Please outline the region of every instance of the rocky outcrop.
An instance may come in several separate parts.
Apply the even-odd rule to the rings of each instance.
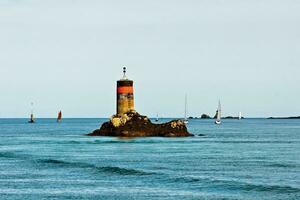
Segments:
[[[270,117],[266,119],[300,119],[300,116],[294,116],[290,117]]]
[[[153,124],[148,117],[139,114],[133,111],[119,116],[113,116],[109,121],[102,124],[101,128],[87,135],[92,136],[105,136],[128,137],[183,137],[194,136],[188,132],[186,126],[182,120],[174,120],[167,123],[159,124]]]
[[[224,117],[224,119],[239,119],[239,117],[227,116],[228,117]],[[240,119],[244,119],[244,117],[243,117]]]
[[[210,116],[206,114],[202,114],[201,117],[201,119],[211,119],[211,117]]]

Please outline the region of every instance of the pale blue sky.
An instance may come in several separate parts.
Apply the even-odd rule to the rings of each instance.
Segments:
[[[240,111],[251,117],[300,115],[299,97],[300,93],[300,1],[296,0],[181,0],[148,1],[140,0],[112,0],[108,1],[88,0],[0,0],[0,117],[27,117],[30,111],[30,101],[35,102],[35,113],[37,117],[54,117],[61,108],[65,117],[108,117],[115,113],[115,81],[122,76],[122,66],[126,65],[128,69],[128,76],[135,80],[135,98],[136,108],[140,113],[153,116],[158,112],[162,116],[181,117],[184,112],[184,94],[188,93],[189,115],[196,116],[205,113],[213,115],[220,97],[225,115],[236,115]]]

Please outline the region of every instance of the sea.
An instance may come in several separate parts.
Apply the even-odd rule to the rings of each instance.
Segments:
[[[164,199],[247,200],[300,200],[300,120],[278,119],[246,119],[242,120],[226,119],[218,126],[211,120],[194,119],[189,121],[188,128],[196,137],[178,138],[132,138],[92,137],[84,135],[98,128],[106,119],[65,119],[60,123],[56,123],[56,119],[37,119],[35,124],[27,123],[28,119],[0,119],[0,199],[104,199]],[[162,119],[158,122],[164,122],[171,119]]]

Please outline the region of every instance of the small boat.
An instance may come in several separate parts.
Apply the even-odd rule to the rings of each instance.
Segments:
[[[158,122],[159,120],[158,114],[157,113],[155,121]]]
[[[34,118],[34,116],[31,112],[30,119],[28,122],[29,123],[35,123]]]
[[[33,111],[33,103],[31,103],[31,108],[30,121],[29,119],[28,123],[35,123]]]
[[[57,122],[61,122],[62,118],[62,113],[63,112],[59,111],[57,119]]]
[[[189,122],[187,116],[187,95],[185,95],[185,107],[184,118],[183,122],[186,124],[190,123]]]
[[[216,112],[216,119],[215,124],[220,125],[221,123],[221,104],[219,100],[218,108]]]
[[[239,114],[238,119],[241,120],[242,118],[242,113],[240,111]]]

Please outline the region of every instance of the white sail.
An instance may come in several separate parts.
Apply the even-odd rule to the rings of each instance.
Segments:
[[[34,114],[33,107],[33,102],[31,102],[31,109],[30,120],[28,122],[30,123],[34,123],[34,116],[33,112]]]
[[[184,119],[184,123],[188,124],[186,123],[188,123],[187,112],[187,93],[185,96],[185,106]]]
[[[217,112],[217,117],[215,123],[217,124],[221,124],[221,104],[219,100],[219,102]]]
[[[243,113],[239,112],[239,116],[238,119],[241,120],[242,118],[242,114]]]
[[[218,108],[217,121],[221,121],[221,104],[219,100]]]
[[[33,115],[33,105],[34,105],[32,101],[31,103],[31,115]]]

